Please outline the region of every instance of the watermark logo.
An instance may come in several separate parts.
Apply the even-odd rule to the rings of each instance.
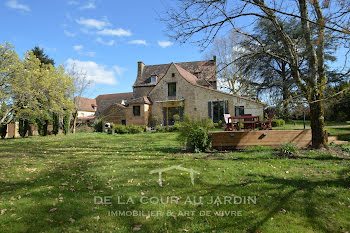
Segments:
[[[175,165],[177,166],[173,166],[166,168],[152,170],[151,169],[150,174],[158,173],[159,177],[158,182],[160,187],[161,186],[162,188],[162,173],[167,171],[174,170],[178,170],[191,173],[190,174],[190,177],[192,185],[194,185],[194,173],[200,174],[199,172],[192,169],[185,168],[180,165]]]

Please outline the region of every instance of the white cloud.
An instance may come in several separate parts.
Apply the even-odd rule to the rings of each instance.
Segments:
[[[79,2],[74,0],[70,0],[72,1],[68,1],[68,5],[79,5]]]
[[[128,69],[118,66],[114,66],[113,68],[118,75],[121,76],[122,76],[122,74]]]
[[[72,47],[74,48],[73,49],[77,51],[81,51],[83,49],[83,45],[76,45]]]
[[[90,52],[84,52],[81,54],[91,57],[95,57],[96,53],[97,52],[88,51]]]
[[[88,1],[85,5],[84,5],[80,7],[81,10],[90,9],[95,9],[96,8],[95,1],[93,0]]]
[[[91,57],[94,57],[96,54],[96,52],[91,52],[91,51],[89,52],[83,51],[84,46],[82,45],[77,45],[73,46],[73,49],[78,52],[79,55],[83,55]]]
[[[28,12],[31,11],[30,7],[27,5],[21,4],[16,0],[10,0],[6,2],[6,6],[10,8],[15,9],[26,11]]]
[[[130,44],[145,45],[146,47],[147,43],[146,40],[134,40],[127,42]]]
[[[105,41],[101,38],[99,37],[95,40],[99,43],[105,45],[109,45],[110,46],[114,45],[115,41],[114,40],[106,41]]]
[[[165,48],[173,45],[173,42],[169,41],[158,41],[158,45],[163,48]]]
[[[81,18],[78,20],[76,20],[77,23],[81,25],[83,25],[87,27],[99,29],[100,30],[106,27],[106,26],[110,26],[110,23],[106,20],[108,19],[101,20],[91,19],[87,19]]]
[[[105,29],[97,32],[97,34],[101,35],[114,36],[130,36],[132,35],[130,31],[129,30],[125,30],[120,28],[118,29]]]
[[[70,58],[66,61],[68,69],[69,67],[70,69],[73,65],[78,70],[80,70],[85,73],[86,73],[88,79],[96,83],[108,84],[112,85],[118,83],[116,78],[116,74],[114,70],[108,70],[107,71],[106,66],[98,64],[92,61],[86,61],[74,60]]]
[[[64,30],[64,34],[69,37],[74,37],[77,35],[73,33],[66,30]]]

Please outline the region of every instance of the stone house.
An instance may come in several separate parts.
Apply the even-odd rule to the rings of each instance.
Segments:
[[[76,103],[77,109],[77,113],[78,121],[81,122],[89,122],[89,121],[94,119],[97,109],[96,99],[91,99],[83,97],[75,97],[74,100],[75,105]]]
[[[174,115],[179,115],[181,119],[184,114],[198,118],[210,118],[215,122],[224,121],[223,115],[228,112],[232,116],[236,116],[247,114],[258,115],[262,120],[263,114],[264,104],[255,100],[231,94],[217,90],[216,63],[215,56],[213,60],[155,65],[148,66],[138,61],[138,68],[137,77],[133,87],[133,92],[105,95],[101,95],[96,98],[97,110],[96,115],[103,118],[107,122],[118,124],[131,125],[149,125],[151,117],[156,116],[158,119],[158,124],[165,125],[170,125],[174,124]]]

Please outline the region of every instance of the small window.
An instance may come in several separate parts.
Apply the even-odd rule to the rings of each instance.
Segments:
[[[172,73],[172,77],[175,77],[175,73]]]
[[[140,106],[133,106],[133,115],[136,116],[140,116]]]
[[[168,83],[168,96],[176,96],[176,83]]]
[[[157,81],[157,76],[156,75],[152,75],[151,78],[151,83],[156,83]]]
[[[243,116],[245,114],[244,111],[244,106],[235,106],[235,116]]]
[[[123,120],[121,121],[122,125],[126,125],[126,120]]]
[[[195,72],[194,75],[199,79],[201,79],[201,72]]]

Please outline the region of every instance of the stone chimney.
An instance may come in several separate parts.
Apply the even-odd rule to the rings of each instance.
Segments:
[[[216,65],[217,58],[214,54],[213,59],[213,60]]]
[[[138,64],[138,66],[137,77],[141,77],[141,76],[143,72],[144,66],[145,66],[143,62],[139,61]]]

